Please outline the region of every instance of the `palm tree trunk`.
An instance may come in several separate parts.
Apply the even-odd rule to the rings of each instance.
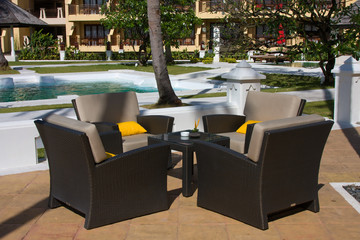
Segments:
[[[8,68],[8,62],[3,53],[1,45],[1,36],[0,39],[0,69],[3,70],[7,70]]]
[[[171,85],[166,64],[165,57],[163,51],[163,46],[161,29],[160,20],[160,4],[159,0],[147,0],[147,7],[149,27],[151,48],[152,53],[153,65],[156,80],[159,93],[159,99],[157,104],[170,104],[181,105],[182,103],[180,99],[176,95]]]

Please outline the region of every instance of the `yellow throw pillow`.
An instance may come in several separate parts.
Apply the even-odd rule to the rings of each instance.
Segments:
[[[107,158],[110,158],[116,156],[115,154],[107,152],[105,152]]]
[[[130,122],[125,122],[117,123],[117,124],[122,135],[123,136],[135,135],[136,134],[148,132],[142,126],[137,123],[133,121],[128,121]]]
[[[236,132],[246,134],[247,126],[248,124],[252,124],[262,122],[260,121],[253,120],[249,120],[247,121],[242,125],[240,127]]]

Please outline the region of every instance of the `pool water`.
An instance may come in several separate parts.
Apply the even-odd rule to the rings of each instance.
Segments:
[[[52,99],[62,95],[82,95],[104,93],[118,92],[133,91],[141,93],[146,92],[156,92],[157,88],[146,86],[135,85],[135,84],[128,82],[123,82],[121,83],[112,81],[90,82],[83,82],[57,81],[55,85],[49,86],[42,86],[36,83],[30,84],[20,84],[15,86],[14,88],[0,89],[0,102],[24,101],[29,100],[48,99]]]

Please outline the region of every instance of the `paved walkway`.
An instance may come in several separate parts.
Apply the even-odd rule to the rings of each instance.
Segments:
[[[193,196],[185,199],[181,194],[181,155],[176,152],[173,153],[173,160],[177,163],[174,169],[168,171],[168,188],[169,210],[121,222],[91,230],[84,230],[84,217],[64,207],[49,210],[47,206],[49,190],[49,171],[41,171],[2,176],[0,176],[0,239],[8,240],[49,240],[56,239],[71,240],[96,239],[117,240],[126,239],[187,240],[195,239],[226,240],[240,239],[263,240],[293,240],[308,239],[331,240],[360,239],[360,215],[329,183],[334,182],[360,182],[360,127],[331,131],[322,159],[319,178],[319,197],[321,210],[317,214],[307,211],[301,211],[295,214],[286,213],[283,217],[270,221],[268,230],[262,231],[232,219],[210,211],[197,207],[197,170],[195,165],[194,174]],[[326,92],[306,92],[309,98],[326,98],[331,96]],[[139,95],[140,102],[146,102],[153,101],[157,97],[150,94]],[[17,113],[9,120],[13,121],[17,117],[34,118],[26,113]],[[202,104],[214,102],[215,98],[210,99],[201,99]],[[226,68],[210,70],[213,71],[222,71]],[[216,99],[223,102],[225,98],[216,98]]]
[[[185,199],[181,194],[181,157],[178,153],[173,154],[174,161],[178,162],[174,169],[168,171],[168,188],[169,210],[121,222],[91,230],[84,230],[84,217],[64,207],[53,209],[47,207],[49,188],[49,171],[41,171],[4,176],[0,176],[0,239],[5,240],[97,240],[101,239],[112,240],[152,240],[237,240],[316,240],[350,240],[360,239],[360,214],[328,183],[333,182],[360,182],[360,128],[353,129],[339,130],[332,131],[326,145],[321,164],[319,179],[320,212],[301,211],[295,214],[288,214],[269,223],[269,229],[265,231],[259,230],[243,223],[196,206],[197,188],[196,180],[193,186],[194,192],[193,196]],[[197,177],[197,170],[195,166],[195,181]]]

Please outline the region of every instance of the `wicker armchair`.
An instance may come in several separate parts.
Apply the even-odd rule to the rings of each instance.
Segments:
[[[48,157],[50,172],[50,185],[49,208],[55,208],[61,205],[66,205],[77,210],[85,215],[85,228],[89,229],[148,214],[168,209],[167,190],[167,163],[170,152],[169,146],[165,144],[152,145],[109,157],[106,154],[96,127],[92,124],[54,115],[42,120],[36,120],[35,123],[42,139]],[[117,130],[118,136],[122,137]]]
[[[72,100],[73,105],[78,119],[82,121],[90,122],[95,124],[99,132],[114,130],[118,129],[116,123],[131,121],[137,122],[138,123],[147,130],[147,133],[138,134],[129,136],[123,136],[123,148],[124,152],[141,147],[148,145],[147,144],[147,137],[151,134],[159,134],[172,132],[174,118],[169,116],[153,115],[138,115],[140,114],[138,102],[135,92],[128,92],[111,93],[88,95],[84,95]]]
[[[248,154],[244,155],[230,149],[214,144],[198,141],[195,145],[196,149],[198,172],[198,194],[197,205],[207,209],[233,218],[263,230],[268,229],[268,214],[278,212],[298,205],[314,212],[319,212],[318,187],[318,177],[320,162],[324,146],[333,124],[333,121],[325,121],[322,117],[314,115],[269,121],[256,124],[253,131]]]
[[[240,133],[236,133],[236,130],[247,121],[250,120],[265,121],[293,117],[301,115],[306,102],[307,101],[296,96],[261,92],[250,91],[247,96],[244,111],[244,115],[224,114],[218,114],[206,115],[202,117],[204,126],[204,132],[215,133],[230,137],[230,148],[241,153],[246,153],[245,148],[245,135]]]

